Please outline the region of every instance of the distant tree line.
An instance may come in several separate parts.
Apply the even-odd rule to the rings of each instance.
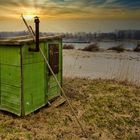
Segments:
[[[120,30],[116,33],[117,37],[116,35],[117,39],[129,39],[136,40],[140,40],[140,30]]]
[[[14,37],[20,36],[24,36],[28,35],[28,32],[24,31],[19,31],[21,32],[0,32],[0,38]]]
[[[83,32],[75,33],[57,33],[45,32],[41,32],[40,35],[49,35],[47,36],[58,34],[62,34],[64,37],[64,42],[91,42],[95,41],[110,40],[115,40],[113,41],[122,40],[126,40],[124,39],[133,40],[140,40],[140,30],[118,30],[118,31],[103,33],[104,32],[96,33],[98,32],[91,33],[93,32],[87,33]],[[24,36],[28,35],[28,32],[26,31],[22,31],[18,32],[0,32],[0,38],[11,37]]]
[[[67,42],[77,42],[75,41],[79,42],[81,41],[82,42],[90,42],[95,41],[110,40],[115,40],[113,41],[122,40],[140,40],[140,30],[118,30],[118,31],[103,33],[83,33],[85,32],[81,33],[65,33],[64,36],[65,36],[64,41]]]

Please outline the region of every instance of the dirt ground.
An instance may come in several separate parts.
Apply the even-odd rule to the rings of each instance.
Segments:
[[[74,109],[88,136],[88,139],[83,135],[74,117],[71,112],[67,103],[63,104],[63,105],[56,108],[46,107],[41,109],[36,112],[29,115],[21,118],[6,112],[0,111],[0,139],[3,140],[65,140],[111,140],[115,139],[130,140],[138,140],[140,137],[140,89],[127,85],[123,83],[118,83],[114,81],[96,80],[83,79],[75,78],[76,79],[64,78],[64,89]]]

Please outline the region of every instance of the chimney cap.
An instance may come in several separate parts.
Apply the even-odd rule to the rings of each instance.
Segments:
[[[34,17],[35,22],[40,22],[39,17],[37,16]]]
[[[37,19],[36,18],[38,19],[40,17],[36,16],[33,18]]]

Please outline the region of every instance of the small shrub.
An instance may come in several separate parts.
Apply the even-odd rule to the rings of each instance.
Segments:
[[[66,43],[63,47],[63,49],[75,49],[75,47],[74,46],[70,44],[71,45],[66,45]]]
[[[122,52],[126,51],[125,50],[125,49],[122,44],[114,47],[112,47],[107,50],[113,50],[119,53]]]
[[[133,50],[136,52],[140,52],[140,44],[138,44],[136,48]]]
[[[91,44],[88,46],[82,49],[82,51],[84,51],[95,52],[100,50],[98,45],[97,44],[96,42],[95,44]]]

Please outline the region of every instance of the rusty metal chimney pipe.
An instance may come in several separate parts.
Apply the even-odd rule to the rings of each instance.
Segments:
[[[36,45],[36,51],[39,51],[39,24],[40,22],[39,17],[35,16],[37,17],[34,17],[35,27],[35,38],[36,40],[35,39]]]

